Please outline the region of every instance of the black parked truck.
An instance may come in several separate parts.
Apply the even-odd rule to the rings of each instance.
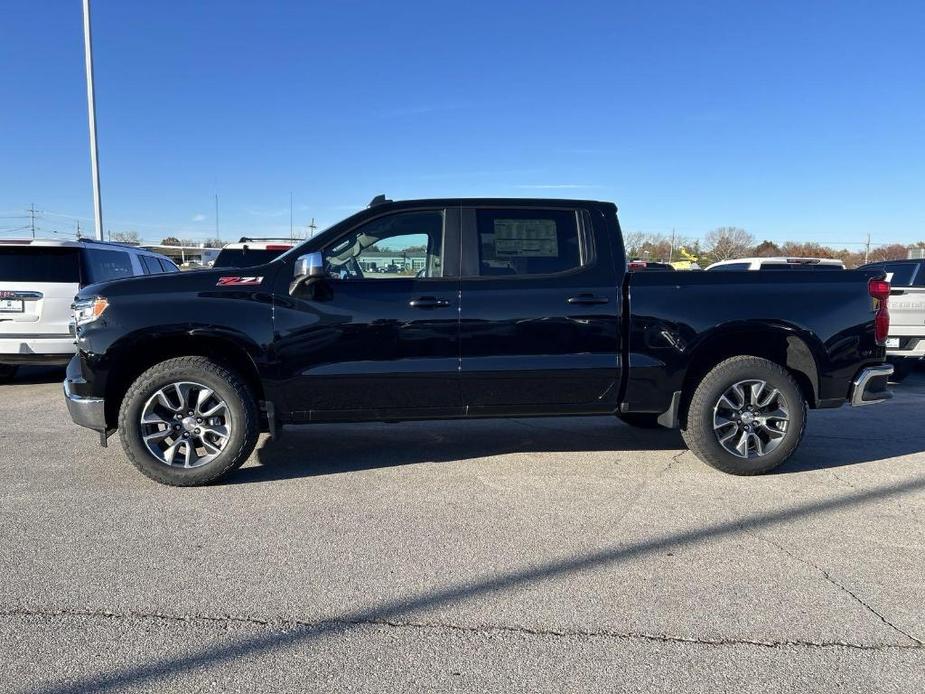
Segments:
[[[795,452],[803,434],[808,409],[868,404],[888,399],[884,341],[889,327],[888,286],[882,271],[774,273],[628,272],[615,205],[606,202],[532,199],[447,199],[394,202],[379,197],[368,207],[263,266],[121,280],[82,289],[75,302],[78,353],[69,365],[64,390],[73,421],[100,432],[102,443],[118,429],[127,456],[145,475],[168,485],[197,485],[211,482],[239,466],[250,456],[261,430],[275,437],[286,424],[456,418],[610,414],[633,426],[679,427],[689,448],[705,462],[727,473],[750,475],[774,469]],[[371,272],[372,258],[400,258],[405,274]]]

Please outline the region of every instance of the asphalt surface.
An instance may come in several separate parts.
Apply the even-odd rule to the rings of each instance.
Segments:
[[[712,470],[685,451],[676,432],[634,430],[606,417],[294,427],[278,442],[261,441],[251,462],[222,485],[196,489],[167,488],[146,480],[125,461],[116,438],[103,450],[92,433],[71,425],[61,395],[59,370],[28,370],[0,390],[0,684],[2,692],[153,691],[429,691],[852,692],[925,691],[925,372],[910,377],[887,405],[811,413],[803,447],[778,474],[738,479]]]

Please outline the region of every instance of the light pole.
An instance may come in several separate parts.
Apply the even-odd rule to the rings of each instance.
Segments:
[[[94,202],[94,219],[96,236],[98,240],[103,240],[102,210],[101,205],[99,168],[97,142],[94,79],[91,31],[90,8],[90,0],[83,0],[84,39],[86,71],[91,163],[91,168]]]

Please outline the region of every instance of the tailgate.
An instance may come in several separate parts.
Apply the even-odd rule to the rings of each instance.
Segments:
[[[79,288],[80,264],[79,249],[71,247],[26,246],[0,246],[0,338],[17,338],[34,336],[59,337],[68,335],[71,316],[70,306]]]
[[[889,309],[891,320],[891,335],[893,327],[901,328],[918,328],[918,333],[903,333],[907,334],[925,334],[925,287],[899,287],[893,286],[889,301]]]
[[[71,304],[79,288],[79,284],[25,283],[6,282],[0,281],[0,338],[33,336],[60,337],[68,335],[71,318]]]

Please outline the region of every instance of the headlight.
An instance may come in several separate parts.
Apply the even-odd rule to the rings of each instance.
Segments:
[[[76,325],[80,326],[95,321],[104,313],[108,306],[108,301],[102,297],[95,297],[77,301],[72,305]]]

